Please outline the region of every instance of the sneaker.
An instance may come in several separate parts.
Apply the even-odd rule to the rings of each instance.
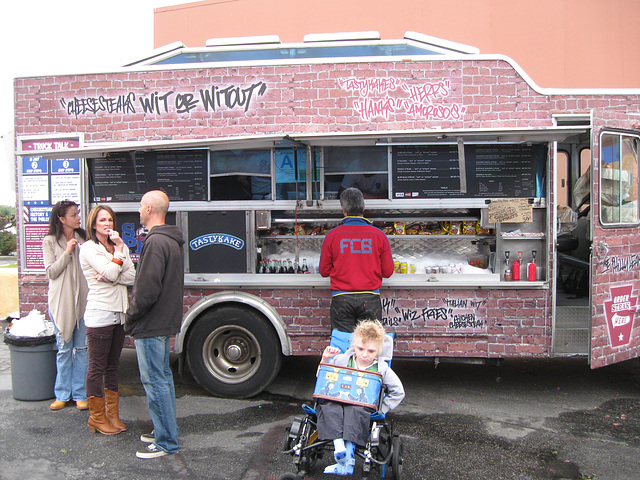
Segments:
[[[145,459],[149,459],[168,455],[170,454],[158,448],[155,444],[152,443],[141,449],[136,452],[136,457]]]
[[[147,434],[143,434],[140,436],[140,440],[143,442],[148,443],[154,443],[155,441],[155,437],[154,430],[152,430],[152,432]]]

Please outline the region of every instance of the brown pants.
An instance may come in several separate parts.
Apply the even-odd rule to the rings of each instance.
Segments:
[[[103,387],[115,392],[118,392],[118,370],[120,357],[124,342],[125,334],[123,326],[119,324],[110,326],[94,328],[87,327],[86,329],[88,352],[88,366],[86,386],[87,397],[95,396],[98,397],[103,397]]]

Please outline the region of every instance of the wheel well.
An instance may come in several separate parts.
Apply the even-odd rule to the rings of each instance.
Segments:
[[[223,306],[235,306],[256,314],[272,328],[279,340],[281,353],[286,356],[292,355],[291,342],[286,332],[285,323],[275,309],[263,299],[249,293],[240,291],[226,291],[214,294],[201,299],[189,309],[183,318],[181,331],[176,335],[174,347],[175,352],[183,359],[185,347],[192,328],[206,313]]]
[[[232,306],[258,316],[260,320],[265,322],[274,333],[278,336],[278,333],[271,322],[269,320],[262,312],[254,308],[241,303],[229,301],[225,302],[217,303],[211,307],[199,313],[190,324],[183,342],[185,345],[188,344],[190,336],[191,336],[195,326],[205,316],[226,306]]]
[[[276,329],[266,316],[249,305],[243,305],[236,302],[221,302],[202,311],[191,320],[186,336],[186,348],[184,352],[184,364],[188,365],[191,374],[201,386],[210,393],[217,396],[237,398],[247,398],[257,394],[271,383],[280,369],[282,361],[282,350]]]

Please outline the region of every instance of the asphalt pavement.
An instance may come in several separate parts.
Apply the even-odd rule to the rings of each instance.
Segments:
[[[640,478],[640,367],[633,361],[592,371],[583,359],[570,359],[505,361],[500,370],[496,366],[451,364],[395,359],[394,368],[404,383],[408,396],[390,416],[404,443],[403,480],[529,480],[533,479],[624,480]],[[277,480],[283,473],[295,471],[291,457],[282,453],[288,427],[295,416],[302,416],[301,403],[310,402],[318,357],[286,359],[280,374],[266,392],[246,401],[209,397],[188,374],[175,380],[181,451],[177,454],[150,460],[137,459],[134,452],[143,445],[138,437],[152,428],[133,350],[123,350],[120,373],[121,415],[128,431],[112,437],[89,433],[86,424],[88,412],[79,411],[72,405],[56,413],[48,410],[51,401],[17,401],[12,396],[10,350],[0,342],[0,480],[115,479],[123,480],[198,479],[231,480]],[[322,473],[333,457],[328,451],[306,478],[323,479],[336,478]],[[358,463],[353,478],[363,478]]]

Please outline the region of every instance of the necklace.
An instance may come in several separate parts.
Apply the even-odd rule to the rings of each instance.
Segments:
[[[101,242],[99,243],[106,249],[108,253],[113,254],[115,250],[115,247],[109,243],[105,244]]]

